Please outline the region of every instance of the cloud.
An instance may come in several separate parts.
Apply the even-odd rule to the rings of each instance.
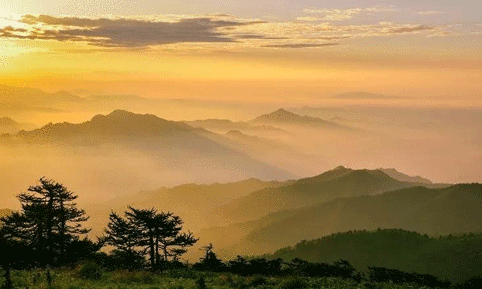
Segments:
[[[322,21],[323,19],[323,18],[311,16],[300,16],[302,17],[297,17],[296,20],[301,21],[313,22],[316,21]]]
[[[412,25],[406,24],[408,25],[394,26],[390,26],[382,29],[381,32],[387,34],[403,34],[420,32],[427,31],[432,31],[436,28],[435,27],[426,25]]]
[[[45,15],[36,16],[26,15],[21,18],[20,22],[32,26],[29,31],[15,29],[7,31],[3,27],[1,36],[15,38],[66,41],[84,41],[96,46],[109,47],[144,47],[180,43],[227,42],[237,42],[235,38],[229,36],[225,33],[219,31],[220,28],[226,28],[263,23],[262,21],[256,20],[245,21],[241,20],[230,20],[223,16],[211,16],[181,19],[177,21],[153,21],[141,19],[109,19],[105,18],[97,19],[70,17],[56,17]],[[262,38],[262,35],[251,34],[252,38]]]
[[[308,14],[321,14],[323,17],[300,17],[298,20],[307,19],[303,21],[339,21],[351,19],[355,16],[361,14],[371,14],[378,13],[396,11],[392,8],[382,7],[372,7],[370,8],[362,8],[340,9],[325,9],[327,8],[319,9],[305,9],[304,12]]]
[[[445,14],[447,12],[439,11],[435,11],[431,10],[429,11],[421,11],[417,13],[420,15],[421,15],[425,16],[430,15]]]
[[[291,48],[295,49],[308,48],[314,48],[330,46],[335,46],[340,44],[338,43],[286,43],[284,44],[276,44],[264,45],[261,47],[274,48]]]
[[[139,49],[159,49],[169,51],[191,51],[245,48],[284,48],[288,49],[299,48],[311,48],[337,45],[348,39],[415,34],[425,34],[429,36],[448,34],[448,28],[418,24],[402,24],[386,22],[360,25],[336,25],[328,21],[319,22],[327,16],[316,14],[330,12],[332,18],[349,17],[362,13],[375,13],[389,8],[357,8],[345,10],[333,9],[309,10],[312,15],[290,22],[268,22],[255,19],[244,19],[225,14],[197,16],[162,15],[157,18],[99,18],[55,17],[47,15],[25,15],[19,18],[19,25],[0,28],[0,38],[80,42],[88,44],[102,50],[110,48]]]

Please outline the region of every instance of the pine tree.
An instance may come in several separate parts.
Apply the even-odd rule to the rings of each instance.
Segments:
[[[43,265],[48,264],[52,264],[61,257],[66,255],[68,245],[72,242],[79,239],[79,236],[87,234],[89,230],[82,227],[82,223],[88,220],[84,210],[77,208],[76,200],[77,196],[60,183],[45,178],[41,178],[38,185],[29,187],[27,192],[17,195],[22,207],[21,211],[1,219],[4,224],[3,232],[8,237],[25,241],[37,253],[39,260]]]
[[[159,213],[154,208],[150,209],[137,209],[129,206],[129,210],[125,212],[125,219],[111,212],[110,221],[106,230],[106,243],[114,246],[119,250],[126,252],[137,252],[148,256],[151,269],[154,270],[159,269],[163,263],[173,260],[177,261],[181,255],[188,251],[186,248],[195,244],[197,240],[190,232],[186,233],[181,233],[183,223],[181,219],[170,212],[166,213]]]

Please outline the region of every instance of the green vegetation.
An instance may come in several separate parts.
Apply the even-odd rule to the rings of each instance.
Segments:
[[[309,240],[336,233],[352,230],[375,230],[379,228],[397,228],[434,236],[475,232],[482,232],[482,184],[458,184],[446,188],[432,189],[419,186],[386,192],[379,194],[336,199],[307,207],[275,213],[254,221],[229,226],[215,230],[216,235],[206,231],[199,234],[202,239],[214,240],[212,236],[230,236],[233,227],[250,228],[244,231],[242,235],[225,247],[220,248],[219,255],[224,258],[232,258],[238,255],[259,255],[295,244],[301,240]],[[357,182],[352,182],[355,191]],[[263,199],[257,201],[263,203]]]
[[[482,258],[482,233],[476,234],[450,235],[437,238],[397,229],[380,229],[376,231],[353,231],[335,234],[319,239],[301,242],[292,247],[283,248],[266,257],[270,259],[282,258],[287,261],[297,258],[312,262],[333,262],[340,259],[347,259],[357,270],[366,271],[370,267],[382,267],[410,272],[414,272],[433,275],[441,279],[456,282],[464,281],[475,276],[482,276],[482,270],[480,266]]]
[[[201,289],[200,280],[204,280],[205,288],[214,289],[240,289],[244,288],[283,289],[323,288],[327,289],[342,288],[348,289],[352,288],[369,289],[377,288],[396,289],[422,288],[418,286],[409,284],[399,285],[388,282],[384,283],[365,282],[359,283],[352,280],[347,280],[339,278],[327,277],[320,278],[314,277],[279,277],[241,276],[228,273],[208,273],[192,271],[183,275],[182,277],[174,276],[173,272],[156,273],[139,271],[123,271],[103,272],[101,278],[79,278],[77,269],[52,271],[52,289],[151,289]],[[34,289],[47,288],[45,271],[16,271],[12,273],[12,279],[17,288],[25,288]],[[1,277],[0,282],[4,282]]]

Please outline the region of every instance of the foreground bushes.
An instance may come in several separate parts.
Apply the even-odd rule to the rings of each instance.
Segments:
[[[101,279],[102,275],[102,270],[100,266],[94,263],[90,262],[88,262],[80,267],[78,271],[78,275],[81,279],[92,280],[97,280]]]
[[[323,288],[330,289],[340,288],[353,289],[357,288],[362,289],[407,289],[432,288],[431,286],[425,287],[410,284],[400,285],[388,282],[384,283],[378,283],[367,281],[359,283],[341,278],[327,277],[307,277],[285,276],[268,277],[259,275],[249,276],[244,276],[228,273],[215,273],[199,272],[192,270],[190,274],[185,271],[185,275],[191,278],[179,277],[171,277],[171,272],[155,273],[144,271],[123,271],[102,272],[101,279],[78,278],[80,269],[70,270],[52,270],[53,280],[52,289],[182,289],[248,289],[252,288],[263,289],[319,289]],[[45,278],[45,271],[17,271],[12,276],[17,289],[23,288],[35,289],[48,288]],[[4,281],[0,277],[0,282]],[[41,274],[40,278],[36,277]]]

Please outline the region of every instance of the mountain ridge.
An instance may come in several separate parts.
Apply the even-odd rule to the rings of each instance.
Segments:
[[[255,252],[262,253],[293,244],[302,240],[319,238],[323,236],[338,232],[352,230],[369,230],[379,228],[396,228],[434,235],[457,233],[482,232],[482,184],[459,184],[444,188],[428,188],[421,186],[405,188],[376,195],[339,198],[312,206],[291,210],[287,216],[273,221],[268,225],[251,232],[235,244],[221,250],[224,254],[228,252],[242,254]]]
[[[250,123],[261,124],[286,124],[297,125],[312,126],[321,128],[332,129],[351,129],[351,128],[329,121],[319,118],[312,117],[299,115],[288,111],[283,108],[277,110],[257,117],[250,121]]]
[[[297,180],[293,183],[286,186],[278,188],[274,190],[266,189],[254,192],[247,196],[236,200],[228,204],[217,209],[215,213],[223,215],[230,219],[235,220],[235,222],[253,220],[275,211],[298,208],[340,197],[354,196],[379,193],[390,190],[419,185],[414,183],[402,182],[395,179],[378,170],[354,170],[345,168],[340,166],[333,170],[328,171],[316,176]]]

